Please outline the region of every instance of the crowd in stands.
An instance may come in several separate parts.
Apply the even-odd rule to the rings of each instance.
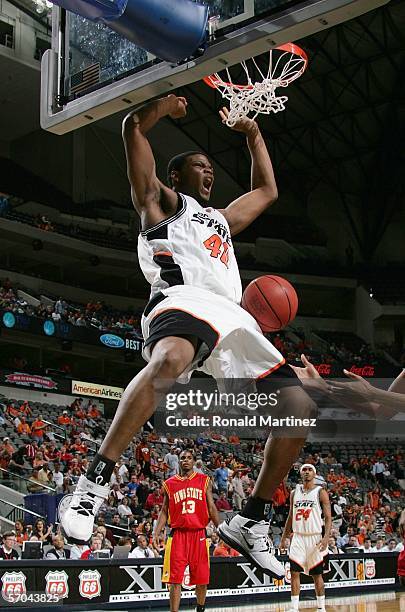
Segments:
[[[52,305],[40,303],[36,306],[30,304],[21,296],[19,297],[17,291],[13,286],[10,280],[6,278],[0,284],[0,308],[15,313],[38,317],[42,319],[51,319],[55,322],[62,321],[76,326],[97,328],[101,331],[128,332],[140,331],[140,312],[121,312],[100,301],[91,301],[86,304],[71,303],[62,297],[57,298]]]
[[[125,250],[134,251],[136,247],[137,236],[132,234],[132,232],[123,228],[110,226],[98,230],[86,228],[77,223],[64,224],[55,222],[44,215],[39,214],[33,215],[8,209],[2,216],[11,220],[27,224],[47,232],[53,232],[76,238],[91,243],[104,247]]]
[[[209,474],[212,478],[215,504],[223,519],[227,513],[240,511],[251,493],[263,459],[264,442],[260,440],[241,441],[235,434],[225,441],[223,437],[205,434],[195,439],[158,435],[153,429],[135,437],[129,448],[115,467],[111,480],[112,490],[99,512],[94,533],[89,545],[67,547],[57,527],[40,519],[30,526],[18,520],[13,529],[3,530],[3,545],[0,549],[0,558],[12,558],[6,555],[20,554],[23,542],[43,542],[41,553],[49,558],[89,558],[113,555],[117,550],[133,557],[155,557],[163,554],[165,545],[164,535],[157,543],[153,539],[153,532],[163,500],[162,481],[179,472],[179,455],[183,449],[192,448],[196,455],[195,470]],[[276,550],[280,543],[281,532],[288,513],[289,493],[299,480],[299,467],[302,462],[314,463],[318,476],[329,492],[332,506],[333,529],[330,541],[330,551],[336,553],[369,550],[373,552],[397,551],[402,549],[398,528],[399,516],[404,503],[405,479],[404,448],[373,443],[373,447],[352,447],[345,445],[322,447],[318,444],[307,444],[285,480],[277,489],[269,516],[271,526],[269,535]],[[5,403],[0,423],[12,424],[19,437],[12,443],[6,435],[0,443],[0,467],[10,472],[0,472],[4,479],[27,478],[28,493],[70,493],[81,474],[85,472],[98,444],[102,441],[109,424],[93,401],[76,398],[71,405],[59,410],[58,417],[46,416],[46,406],[42,405],[43,413],[34,414],[28,401],[9,401]],[[211,554],[215,556],[238,555],[219,539],[214,527],[211,523],[208,528]]]

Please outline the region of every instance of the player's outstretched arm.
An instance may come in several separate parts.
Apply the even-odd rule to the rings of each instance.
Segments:
[[[329,541],[332,524],[331,508],[329,496],[326,490],[322,489],[320,492],[320,502],[324,519],[325,525],[325,532],[323,537],[321,541],[318,545],[320,552],[327,550]]]
[[[219,523],[219,518],[218,511],[215,505],[212,493],[212,487],[211,480],[210,480],[207,487],[206,493],[206,497],[208,509],[209,516],[215,526],[218,527]]]
[[[137,110],[130,112],[123,121],[122,130],[127,162],[127,172],[131,187],[131,192],[134,206],[141,218],[142,229],[146,229],[163,220],[175,212],[177,204],[177,196],[173,191],[161,183],[157,177],[155,161],[151,147],[146,137],[147,132],[163,117],[168,116],[175,118],[185,116],[187,103],[185,99],[172,95],[156,100]]]
[[[157,523],[154,531],[153,538],[153,544],[158,551],[159,547],[159,537],[161,533],[167,524],[168,516],[169,499],[166,491],[164,491],[164,495],[162,507],[160,512],[158,516]]]
[[[292,532],[292,517],[293,509],[294,491],[291,491],[290,496],[290,507],[288,516],[284,528],[279,547],[281,551],[282,550],[285,550],[285,542],[287,538],[289,538]]]
[[[222,211],[228,222],[233,236],[247,227],[272,204],[277,200],[278,192],[272,164],[269,153],[259,128],[256,122],[246,117],[237,122],[232,129],[245,134],[251,157],[251,191],[237,199]],[[228,109],[224,108],[220,112],[221,119],[225,122],[229,113]]]
[[[343,403],[354,402],[375,406],[375,414],[380,417],[391,418],[397,413],[401,412],[405,412],[405,394],[399,390],[403,388],[402,372],[395,380],[388,391],[374,387],[370,383],[360,376],[343,369],[345,375],[352,380],[344,383],[336,381],[328,382],[331,396],[338,401]]]

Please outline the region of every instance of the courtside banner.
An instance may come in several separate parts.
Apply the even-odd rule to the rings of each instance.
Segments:
[[[159,606],[168,601],[169,594],[165,584],[161,582],[163,559],[149,560],[100,560],[51,562],[47,561],[0,561],[0,607],[18,607],[28,610],[59,606],[85,604],[87,609],[100,609],[100,602],[103,608],[128,609],[124,606],[144,610],[146,606]],[[209,603],[231,604],[235,600],[242,603],[264,598],[269,603],[288,599],[290,592],[290,569],[286,556],[279,559],[285,563],[286,575],[283,580],[272,579],[254,567],[242,557],[228,559],[211,558],[211,578],[207,594]],[[366,555],[356,554],[334,556],[330,557],[330,572],[324,575],[327,597],[332,595],[389,590],[395,589],[396,579],[397,554],[386,553]],[[302,590],[311,590],[314,596],[312,579],[302,574]],[[193,587],[185,587],[181,594],[183,599],[195,598]]]
[[[104,385],[88,382],[72,380],[72,393],[76,395],[94,397],[100,399],[120,400],[124,390],[123,388]]]

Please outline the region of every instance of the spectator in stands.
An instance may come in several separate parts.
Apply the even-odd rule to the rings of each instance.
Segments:
[[[19,559],[20,557],[18,553],[15,549],[16,541],[16,535],[14,531],[9,531],[3,534],[3,543],[0,547],[0,559],[7,560]]]
[[[350,552],[360,552],[360,549],[357,537],[353,535],[352,537],[351,535],[346,545],[343,550],[346,552],[348,548],[349,549],[358,549],[354,551],[353,550]]]
[[[137,462],[141,465],[141,470],[144,476],[151,476],[150,459],[151,461],[151,448],[147,441],[147,437],[144,433],[140,442],[136,447],[136,455],[135,455]]]
[[[145,510],[150,511],[157,504],[160,508],[163,504],[163,496],[160,489],[157,486],[156,488],[152,490],[150,494],[148,496],[145,503]]]
[[[65,549],[64,544],[64,538],[60,535],[55,535],[52,540],[53,548],[49,549],[45,554],[44,558],[48,560],[61,560],[70,559],[70,549]]]
[[[164,463],[168,466],[167,478],[179,474],[179,462],[178,455],[176,452],[176,447],[172,445],[169,452],[165,455],[164,459]]]
[[[64,410],[62,414],[62,415],[59,416],[57,420],[58,425],[65,426],[67,426],[71,424],[72,423],[71,419],[68,414],[68,410]]]
[[[128,490],[128,495],[131,497],[136,495],[137,490],[139,486],[138,478],[136,474],[131,474],[130,481],[127,485],[126,489]]]
[[[344,552],[336,546],[336,539],[332,536],[329,538],[328,545],[328,550],[330,554],[341,554]]]
[[[107,529],[105,526],[98,526],[95,531],[94,534],[95,536],[100,538],[102,542],[102,543],[101,547],[104,551],[105,549],[110,550],[113,548],[113,544],[115,541],[114,537],[110,528]],[[109,535],[109,537],[107,537],[107,536],[107,531]]]
[[[39,493],[44,492],[44,488],[41,482],[38,477],[38,469],[33,469],[31,476],[28,483],[27,484],[27,488],[30,493]]]
[[[401,543],[398,544],[397,541],[393,538],[391,538],[385,546],[384,545],[380,551],[381,552],[401,552],[403,549],[403,544]]]
[[[216,547],[219,543],[219,536],[217,532],[215,531],[213,531],[212,535],[211,533],[210,543],[210,547],[209,552],[210,556],[213,556],[214,551]]]
[[[33,468],[36,469],[40,469],[46,462],[42,451],[37,451],[37,452],[33,461]]]
[[[370,553],[375,552],[375,548],[373,547],[371,539],[368,537],[366,537],[364,541],[362,546],[360,546],[361,550],[364,552]]]
[[[46,529],[44,521],[41,519],[37,519],[34,525],[33,535],[38,538],[38,541],[48,543],[52,543],[52,532],[53,526],[51,523],[48,527],[48,529]]]
[[[122,518],[132,519],[133,517],[131,510],[129,506],[128,499],[127,497],[123,497],[120,504],[119,504],[117,509],[120,516]]]
[[[241,511],[243,502],[245,501],[246,497],[243,486],[243,481],[241,477],[241,473],[238,469],[234,474],[231,481],[232,491],[232,496],[233,504],[236,510]]]
[[[374,552],[379,553],[384,552],[383,548],[384,549],[386,545],[385,540],[385,538],[377,538],[377,539]]]
[[[130,505],[130,509],[132,514],[135,518],[139,518],[143,517],[144,513],[143,509],[140,505],[136,496],[135,496],[131,498]]]
[[[52,474],[53,481],[55,484],[57,493],[61,493],[63,490],[63,484],[64,476],[60,468],[61,467],[59,462],[55,461],[54,464],[54,468]]]
[[[97,535],[91,538],[90,547],[82,553],[80,559],[91,559],[95,558],[94,552],[102,552],[110,554],[110,548],[102,549],[103,540]]]
[[[377,460],[372,467],[372,468],[371,472],[376,480],[380,485],[384,485],[384,472],[386,468],[386,467],[383,461],[379,460]]]
[[[226,496],[226,495],[225,491],[221,491],[219,498],[215,501],[215,505],[218,511],[228,511],[232,510],[232,508]]]
[[[129,554],[128,558],[153,558],[158,557],[159,554],[157,550],[150,545],[147,539],[144,535],[139,535],[137,539],[137,545]]]
[[[42,415],[39,415],[37,419],[34,420],[31,426],[31,432],[32,438],[40,440],[42,440],[44,433],[44,429],[47,425],[44,423]]]
[[[14,473],[22,475],[25,469],[25,462],[26,450],[25,446],[20,446],[18,450],[14,452],[10,459],[9,466],[10,471],[13,471]]]
[[[228,486],[229,471],[226,466],[226,462],[222,461],[219,467],[215,470],[214,475],[214,480],[218,490],[218,492],[225,491],[227,494]]]
[[[223,540],[219,540],[218,544],[215,548],[213,554],[214,557],[232,557],[239,556],[239,553],[227,545]]]
[[[14,527],[16,542],[20,545],[29,538],[23,521],[19,519],[15,521],[15,525]]]
[[[105,522],[105,518],[99,514],[96,523],[97,521],[97,531],[102,534],[104,538],[108,540],[111,546],[114,539],[114,537],[112,532],[110,528],[106,527]]]
[[[17,427],[17,432],[22,435],[30,435],[31,433],[31,429],[24,416],[21,416],[19,425]]]
[[[12,443],[10,442],[10,438],[7,436],[3,438],[3,442],[0,446],[0,453],[4,451],[5,452],[12,456],[15,451],[16,453],[16,450]]]
[[[41,483],[42,484],[46,486],[50,486],[49,482],[50,482],[48,474],[49,470],[48,466],[45,462],[39,471],[38,469],[38,479]]]
[[[129,472],[127,467],[124,461],[121,459],[118,463],[118,473],[121,479],[121,482],[126,484],[127,482],[128,484],[129,476]]]
[[[100,411],[99,410],[96,405],[94,403],[90,405],[87,415],[90,418],[94,420],[99,418],[101,415]]]

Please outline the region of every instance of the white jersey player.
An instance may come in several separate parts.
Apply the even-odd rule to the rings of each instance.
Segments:
[[[123,135],[133,203],[142,223],[138,249],[140,266],[151,287],[151,296],[142,318],[142,328],[145,341],[143,354],[148,364],[129,384],[125,390],[110,428],[86,475],[80,478],[72,499],[63,505],[61,521],[65,534],[71,539],[87,540],[92,533],[95,516],[104,498],[108,496],[110,477],[116,462],[145,422],[151,417],[163,395],[169,391],[174,380],[187,377],[197,368],[217,379],[250,379],[268,395],[269,387],[268,376],[274,372],[283,379],[277,407],[278,413],[305,418],[310,417],[314,406],[292,369],[287,365],[283,357],[265,337],[253,317],[240,306],[241,283],[232,242],[233,236],[245,229],[277,199],[277,188],[267,147],[256,122],[247,118],[240,119],[232,129],[245,135],[251,159],[251,190],[219,211],[208,205],[215,175],[211,162],[204,153],[197,151],[183,153],[170,160],[168,168],[168,186],[158,179],[152,150],[146,135],[162,117],[181,118],[187,114],[186,98],[169,95],[132,112],[123,121]],[[271,552],[268,537],[269,524],[265,519],[267,507],[279,483],[287,473],[301,450],[307,430],[285,428],[275,433],[266,445],[262,467],[253,492],[241,513],[219,526],[220,537],[269,575],[284,576],[284,567]],[[220,116],[225,123],[229,112],[222,108]]]
[[[311,464],[303,464],[300,469],[303,484],[298,484],[290,497],[290,510],[279,547],[284,550],[286,538],[292,535],[289,551],[289,556],[291,575],[291,611],[298,610],[300,586],[300,572],[312,576],[314,583],[317,599],[317,611],[325,611],[325,596],[324,584],[322,575],[327,566],[328,545],[331,527],[331,511],[328,493],[320,486],[315,484],[316,468]]]

